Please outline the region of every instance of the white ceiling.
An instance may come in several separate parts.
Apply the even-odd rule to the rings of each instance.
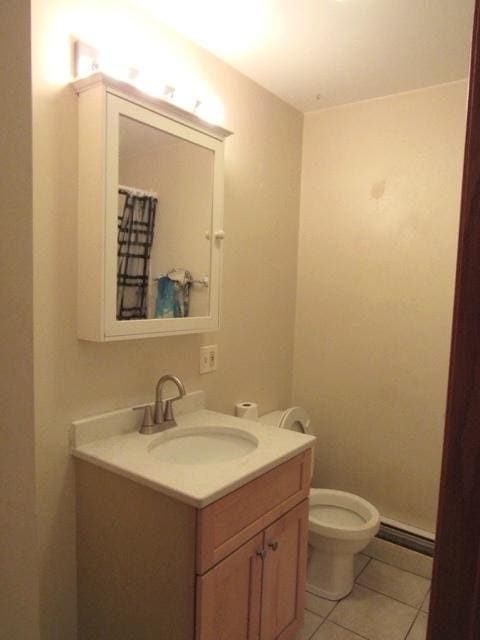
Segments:
[[[224,60],[295,107],[304,112],[332,106],[458,80],[468,75],[474,0],[135,0],[135,4]]]

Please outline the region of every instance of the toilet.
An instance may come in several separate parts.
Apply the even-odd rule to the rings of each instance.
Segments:
[[[342,491],[311,487],[309,498],[309,553],[307,573],[307,591],[331,600],[338,600],[346,596],[351,592],[354,582],[354,556],[365,548],[378,531],[380,526],[380,517],[376,508],[364,499],[356,495]],[[262,423],[305,433],[312,434],[309,417],[306,411],[300,407],[292,407],[284,411],[274,411],[259,418]]]

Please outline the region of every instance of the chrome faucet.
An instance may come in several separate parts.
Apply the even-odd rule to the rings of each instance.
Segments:
[[[168,374],[161,377],[158,381],[156,387],[155,405],[154,414],[154,423],[157,424],[162,425],[166,428],[177,425],[173,413],[172,403],[177,400],[185,396],[186,392],[183,384],[179,378],[172,375]],[[163,387],[165,383],[171,381],[178,387],[179,395],[169,399],[164,402],[162,396]]]
[[[142,434],[153,434],[177,425],[173,412],[173,402],[185,396],[186,393],[184,385],[178,377],[168,374],[161,377],[157,382],[156,389],[153,419],[151,410],[152,408],[150,404],[134,407],[135,410],[140,409],[145,409],[142,425],[138,431]],[[166,382],[173,382],[177,387],[179,395],[163,401],[163,388]]]

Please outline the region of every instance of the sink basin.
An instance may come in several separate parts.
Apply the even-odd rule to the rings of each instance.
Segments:
[[[159,461],[182,465],[188,465],[211,464],[230,461],[243,457],[258,447],[258,440],[253,434],[233,427],[206,426],[204,427],[175,427],[163,433],[151,443],[148,450],[149,454]]]

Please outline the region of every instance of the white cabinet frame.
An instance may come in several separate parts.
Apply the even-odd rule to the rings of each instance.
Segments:
[[[79,95],[79,149],[78,296],[78,337],[89,341],[107,341],[206,332],[218,329],[220,324],[223,206],[224,138],[231,133],[222,128],[205,123],[195,116],[164,101],[148,97],[126,84],[112,80],[100,73],[76,82],[72,85]],[[213,151],[213,179],[212,212],[210,227],[210,238],[209,315],[197,317],[126,320],[116,320],[117,272],[118,162],[119,152],[119,121],[121,114]]]

